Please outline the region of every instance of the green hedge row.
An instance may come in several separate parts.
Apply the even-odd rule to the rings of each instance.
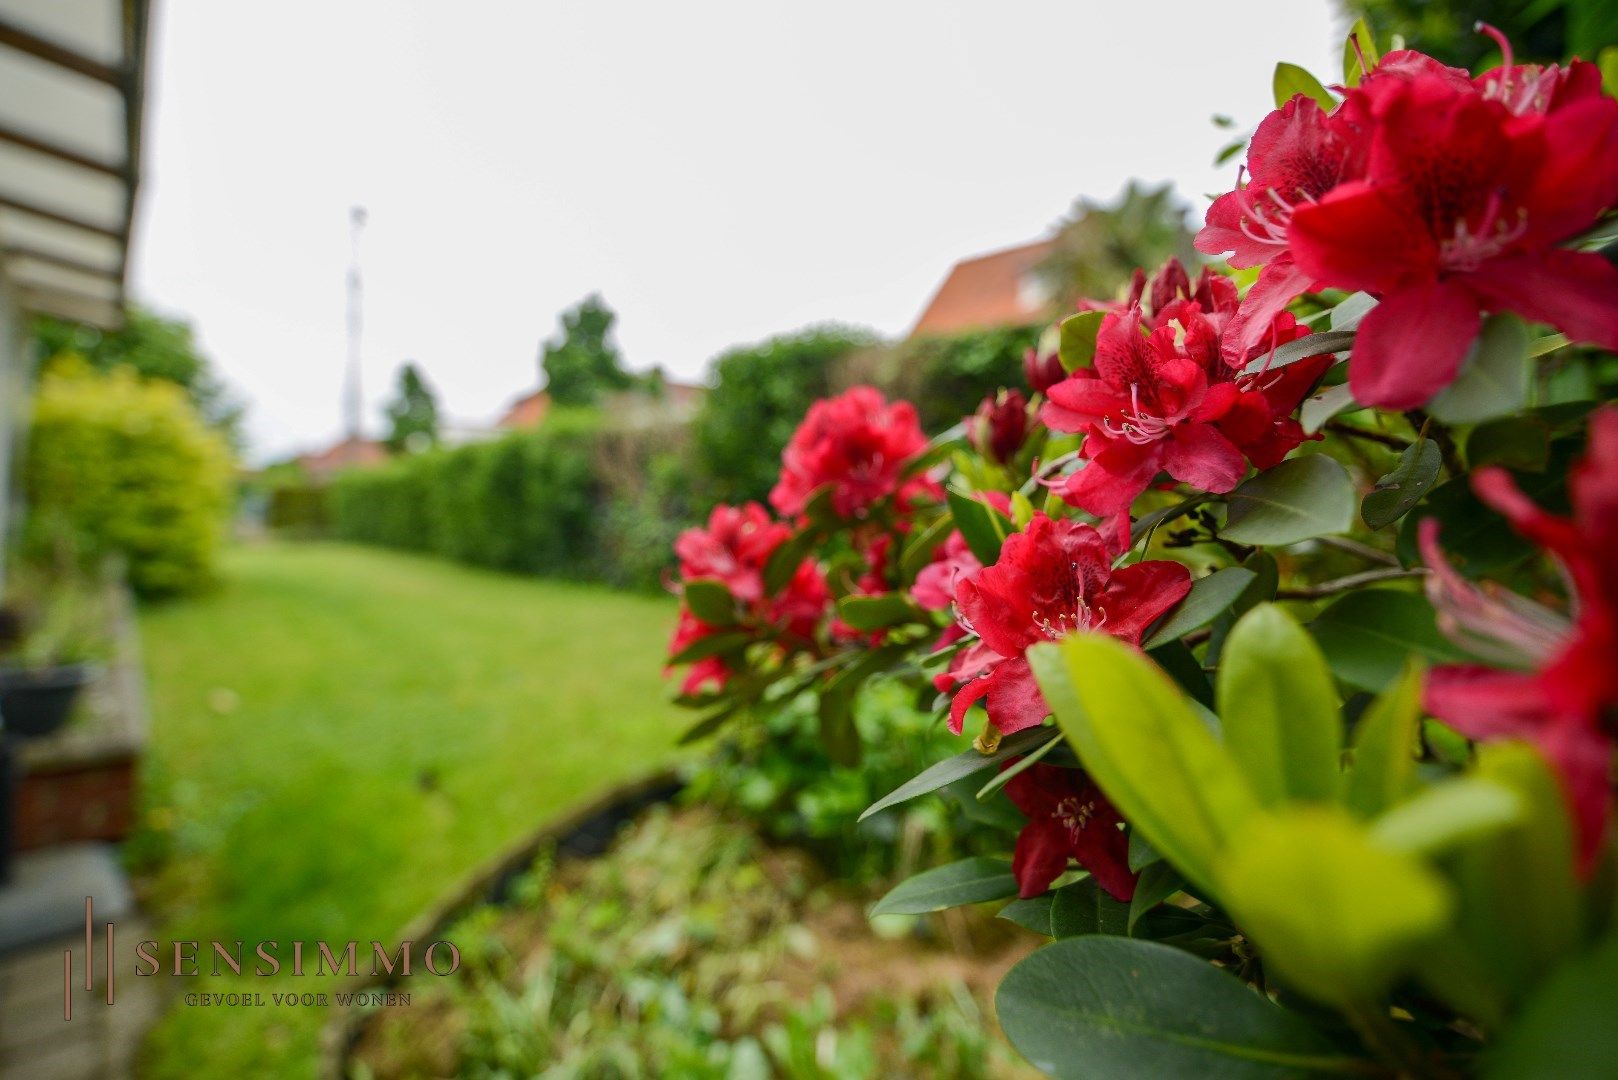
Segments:
[[[669,560],[669,545],[685,517],[684,506],[670,505],[653,481],[658,475],[683,473],[669,464],[684,456],[680,438],[663,428],[617,432],[592,415],[551,414],[542,430],[398,459],[380,468],[345,472],[332,481],[330,505],[334,531],[339,538],[435,554],[474,565],[529,574],[597,580],[633,587],[656,587]],[[624,482],[618,472],[642,482]]]

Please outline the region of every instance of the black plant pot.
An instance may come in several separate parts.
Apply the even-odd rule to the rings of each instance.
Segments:
[[[79,692],[95,677],[95,668],[88,664],[71,664],[38,669],[0,668],[0,729],[11,736],[40,737],[54,733],[67,721]]]

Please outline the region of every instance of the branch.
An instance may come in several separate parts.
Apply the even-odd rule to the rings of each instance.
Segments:
[[[1409,440],[1399,436],[1366,429],[1341,421],[1332,420],[1324,424],[1324,430],[1337,434],[1372,442],[1401,451],[1407,449],[1411,444]]]
[[[1347,553],[1355,555],[1366,560],[1388,566],[1400,566],[1399,561],[1394,555],[1346,537],[1321,537],[1316,540],[1324,546],[1332,547]]]
[[[1277,599],[1316,599],[1352,590],[1359,587],[1381,582],[1427,576],[1427,568],[1406,569],[1391,567],[1385,569],[1371,570],[1309,586],[1278,590]]]

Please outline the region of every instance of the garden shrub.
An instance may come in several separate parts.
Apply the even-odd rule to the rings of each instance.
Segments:
[[[259,494],[263,499],[265,527],[273,532],[291,537],[308,538],[324,536],[329,532],[331,521],[330,496],[328,487],[300,473],[265,477],[259,486]]]
[[[914,403],[924,429],[941,432],[972,412],[983,399],[1000,389],[1022,385],[1024,354],[1037,345],[1042,326],[988,328],[954,334],[915,338],[886,347],[870,349],[847,355],[834,375],[834,390],[862,383],[878,386],[891,395]]]
[[[182,388],[166,381],[144,379],[125,367],[101,374],[67,356],[51,363],[38,382],[22,479],[26,499],[25,546],[41,547],[66,528],[82,556],[93,561],[113,555],[123,560],[131,587],[144,596],[159,596],[196,591],[213,581],[230,501],[232,458],[223,437],[207,427]]]
[[[1061,322],[1018,390],[983,401],[970,424],[927,440],[914,408],[862,385],[815,404],[789,441],[769,505],[720,506],[678,542],[681,615],[668,660],[685,671],[678,700],[701,713],[686,734],[781,752],[717,784],[722,800],[816,831],[812,799],[843,787],[837,768],[884,774],[915,731],[901,718],[874,725],[860,711],[868,687],[893,684],[914,693],[959,742],[846,821],[847,837],[937,791],[963,788],[1007,858],[972,853],[900,882],[870,911],[904,916],[1001,901],[1000,915],[1050,940],[1003,980],[995,1004],[1007,1037],[1031,1064],[1057,1077],[1366,1075],[1499,1078],[1612,1075],[1618,1040],[1603,1020],[1618,1013],[1618,723],[1618,580],[1611,553],[1618,536],[1618,265],[1618,104],[1595,65],[1517,66],[1495,30],[1505,64],[1476,78],[1404,49],[1381,57],[1363,22],[1352,29],[1340,82],[1279,65],[1275,109],[1258,128],[1236,187],[1213,201],[1195,243],[1246,274],[1166,263],[1123,298],[1095,297]],[[928,343],[913,344],[883,382],[926,389]],[[927,407],[935,431],[961,410]]]

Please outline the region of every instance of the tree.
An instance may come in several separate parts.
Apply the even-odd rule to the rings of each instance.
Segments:
[[[1593,61],[1604,48],[1618,42],[1618,8],[1608,0],[1546,0],[1530,4],[1519,0],[1340,0],[1340,5],[1349,18],[1365,17],[1380,41],[1393,34],[1402,36],[1408,46],[1422,50],[1451,65],[1474,68],[1489,57],[1498,57],[1498,46],[1487,36],[1473,30],[1480,21],[1500,29],[1512,43],[1517,62],[1555,62],[1574,56]]]
[[[420,451],[436,444],[438,440],[438,411],[435,397],[415,362],[407,361],[400,370],[395,398],[384,408],[390,427],[384,443],[395,453]]]
[[[1128,282],[1136,267],[1156,267],[1172,256],[1190,264],[1197,259],[1185,221],[1187,211],[1168,184],[1155,189],[1145,189],[1132,180],[1117,202],[1107,206],[1082,197],[1058,231],[1052,252],[1034,269],[1037,276],[1048,286],[1055,311],[1070,312],[1078,299],[1110,299]]]
[[[541,365],[547,391],[554,405],[588,406],[598,404],[604,393],[627,389],[634,384],[633,377],[624,369],[621,356],[610,336],[616,316],[598,294],[592,294],[560,317],[561,331],[560,340],[547,341],[543,346]]]
[[[168,381],[184,389],[206,422],[235,442],[243,408],[215,373],[210,362],[197,346],[193,327],[183,319],[168,318],[134,305],[127,308],[123,327],[108,331],[49,316],[41,316],[34,321],[33,332],[42,357],[49,363],[64,355],[79,355],[93,369],[106,372],[125,365],[144,378]]]

